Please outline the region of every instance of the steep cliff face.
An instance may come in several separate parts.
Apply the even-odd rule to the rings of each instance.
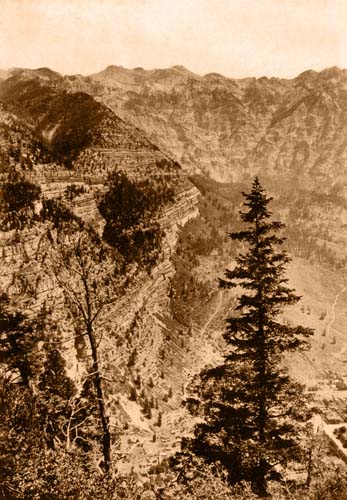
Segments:
[[[208,361],[213,363],[223,346],[213,336],[225,327],[221,319],[227,316],[233,297],[216,293],[218,280],[224,268],[235,256],[235,248],[230,252],[224,236],[237,222],[241,191],[257,173],[275,199],[273,205],[276,216],[286,223],[290,254],[310,261],[312,269],[318,262],[340,272],[345,266],[347,205],[346,200],[346,127],[347,97],[346,72],[334,68],[321,73],[307,72],[293,80],[261,79],[230,80],[216,73],[200,77],[181,67],[150,71],[110,67],[100,74],[87,78],[78,75],[64,77],[47,69],[14,71],[0,85],[0,182],[4,183],[18,176],[41,187],[41,196],[34,209],[38,217],[44,199],[60,202],[101,236],[106,223],[97,207],[108,189],[109,174],[116,170],[138,183],[147,178],[153,186],[168,185],[174,194],[157,215],[164,234],[157,263],[149,273],[138,267],[132,270],[131,284],[104,313],[100,327],[100,353],[107,382],[108,406],[112,427],[128,426],[120,447],[134,463],[148,462],[148,455],[169,451],[187,427],[179,409],[188,378]],[[56,306],[51,318],[60,323],[60,331],[66,343],[62,349],[70,376],[79,382],[85,373],[89,349],[86,343],[68,341],[75,335],[57,281],[48,278],[35,259],[43,240],[49,235],[49,223],[34,217],[28,226],[4,230],[0,235],[2,261],[1,287],[18,300],[19,306],[33,313],[52,295]],[[198,189],[187,179],[187,173],[198,170],[232,183],[222,185],[206,177],[194,176],[194,182],[204,194],[200,207],[203,218],[189,224],[190,219],[198,216]],[[325,299],[323,295],[318,305],[310,307],[317,325],[323,324],[319,318]],[[134,459],[134,444],[139,438],[146,458]],[[176,244],[181,234],[184,240],[177,257]],[[299,271],[292,286],[297,287],[304,273]],[[171,157],[183,163],[184,170]]]
[[[202,77],[181,69],[173,68],[163,71],[160,81],[155,76],[155,72],[111,68],[90,77],[103,88],[97,98],[147,132],[148,137],[181,163],[184,169],[195,172],[199,170],[215,179],[239,184],[241,191],[256,174],[275,198],[276,211],[288,227],[291,248],[308,258],[316,258],[314,247],[326,250],[327,260],[341,263],[344,259],[346,211],[347,161],[347,71],[334,67],[321,72],[307,71],[292,80],[272,78],[249,78],[236,80],[212,73]]]
[[[187,179],[186,175],[177,164],[159,150],[137,129],[120,119],[111,111],[88,95],[79,93],[67,94],[59,86],[63,80],[59,73],[43,68],[37,71],[15,70],[1,89],[0,139],[2,165],[1,182],[8,182],[14,174],[40,187],[42,199],[63,199],[65,204],[73,213],[84,221],[93,224],[101,234],[104,223],[97,207],[100,198],[108,189],[106,184],[108,175],[115,170],[121,171],[134,180],[147,178],[155,185],[159,178],[174,186],[174,201],[165,208],[160,218],[160,223],[165,233],[163,254],[167,260],[174,250],[178,227],[197,214],[197,201],[198,191]],[[5,256],[15,252],[15,238],[21,239],[20,244],[33,239],[38,230],[34,223],[23,231],[11,230],[1,233]],[[79,189],[77,195],[68,197],[67,188],[72,186]],[[63,165],[66,159],[69,163],[69,169]],[[35,210],[40,211],[40,201]],[[29,261],[33,252],[29,252]]]
[[[126,116],[144,130],[151,139],[180,162],[186,168],[194,170],[198,167],[220,180],[238,180],[258,172],[264,177],[287,176],[316,184],[323,181],[328,187],[335,181],[344,181],[344,169],[346,161],[346,143],[347,71],[333,68],[320,72],[308,71],[291,80],[267,78],[235,80],[216,74],[210,74],[203,77],[175,68],[165,70],[159,84],[153,77],[153,73],[134,70],[113,70],[109,68],[91,78],[105,86],[99,97],[122,116]]]
[[[265,181],[275,179],[315,189],[319,185],[327,191],[337,185],[344,187],[346,180],[344,174],[347,156],[346,133],[347,93],[347,71],[334,67],[321,72],[307,71],[292,80],[269,78],[248,78],[236,80],[215,73],[199,76],[180,66],[159,70],[128,69],[116,66],[111,66],[99,73],[86,78],[79,75],[65,77],[47,69],[33,70],[14,70],[1,85],[0,94],[13,106],[19,106],[18,93],[32,96],[31,82],[35,81],[53,103],[49,107],[50,130],[45,130],[44,114],[41,109],[41,117],[36,114],[36,120],[48,136],[56,134],[61,101],[71,104],[69,95],[73,92],[86,92],[113,109],[118,115],[144,131],[150,140],[189,171],[203,171],[220,180],[243,181],[259,173]],[[65,92],[65,99],[53,97],[57,90]],[[21,114],[25,113],[25,107],[21,106]],[[90,100],[88,107],[94,106]]]
[[[53,304],[50,321],[58,324],[60,348],[67,362],[67,373],[79,384],[87,369],[89,348],[87,343],[73,341],[75,333],[72,319],[66,309],[59,283],[43,266],[38,256],[44,254],[45,260],[54,259],[54,251],[50,247],[50,239],[56,239],[56,229],[39,214],[42,206],[49,199],[61,204],[102,236],[105,222],[98,209],[101,198],[108,190],[108,175],[114,171],[122,172],[136,183],[148,178],[150,186],[169,186],[173,191],[173,198],[155,215],[163,232],[158,261],[149,273],[135,266],[129,279],[130,284],[105,312],[98,330],[100,357],[107,381],[108,404],[112,425],[127,425],[135,436],[141,428],[148,443],[152,439],[155,421],[171,408],[166,399],[170,389],[178,390],[177,363],[171,365],[162,358],[168,350],[166,345],[168,328],[171,279],[176,271],[172,260],[181,228],[191,219],[198,215],[197,202],[199,192],[179,166],[149,141],[141,132],[119,118],[109,109],[83,94],[66,94],[58,85],[46,86],[46,79],[61,82],[60,76],[40,69],[39,74],[15,74],[2,90],[0,138],[2,164],[1,173],[2,188],[12,182],[29,182],[41,188],[41,194],[29,221],[15,227],[4,227],[0,234],[1,256],[1,290],[7,293],[17,306],[30,315],[37,313],[44,304]],[[151,418],[143,417],[143,404],[156,400]],[[137,391],[136,401],[129,401],[130,391]],[[159,438],[157,447],[163,446]],[[124,450],[129,446],[125,441]]]

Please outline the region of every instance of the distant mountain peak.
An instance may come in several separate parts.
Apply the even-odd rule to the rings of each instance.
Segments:
[[[182,65],[175,65],[170,68],[171,69],[176,70],[182,73],[189,74],[194,74],[191,71]]]
[[[307,78],[316,77],[318,74],[318,72],[312,69],[308,69],[301,73],[295,78],[298,79],[303,79]]]
[[[345,73],[346,73],[346,70],[344,70],[336,66],[331,66],[333,67],[327,68],[325,69],[320,72],[320,75],[325,77],[326,78],[335,78],[340,76]]]
[[[336,66],[331,66],[333,67],[327,68],[319,72],[316,71],[311,69],[307,70],[297,76],[296,80],[310,80],[314,79],[319,78],[327,80],[337,78],[339,78],[347,75],[347,71],[344,69],[340,68]]]
[[[123,70],[127,69],[120,65],[110,65],[106,67],[103,71],[107,71],[108,72],[113,71]]]
[[[47,67],[41,67],[34,70],[33,69],[34,72],[42,77],[55,78],[59,78],[59,80],[62,76],[60,73],[53,70]]]
[[[10,69],[7,73],[7,77],[14,77],[26,79],[39,79],[47,81],[55,81],[60,80],[64,77],[61,74],[46,67],[36,68],[38,69],[25,68],[21,68],[15,67]]]
[[[210,79],[225,78],[227,78],[222,75],[222,74],[215,72],[211,72],[206,74],[202,77],[205,79]]]

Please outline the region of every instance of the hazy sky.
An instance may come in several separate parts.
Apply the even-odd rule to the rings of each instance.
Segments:
[[[47,66],[63,73],[81,73],[86,74],[96,72],[111,64],[121,65],[130,68],[141,66],[147,69],[181,64],[198,73],[219,72],[230,77],[257,76],[275,76],[292,77],[309,68],[318,70],[335,65],[347,68],[347,0],[0,0],[0,68],[4,69],[16,66],[33,68]]]

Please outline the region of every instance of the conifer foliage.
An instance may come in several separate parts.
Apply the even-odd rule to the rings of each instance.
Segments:
[[[272,221],[268,205],[272,198],[268,198],[256,177],[249,194],[244,193],[246,211],[241,213],[241,219],[246,225],[245,230],[230,234],[231,239],[240,241],[245,250],[237,257],[234,269],[225,271],[225,279],[219,281],[222,288],[236,288],[242,291],[238,298],[238,304],[231,317],[227,318],[227,329],[224,336],[229,348],[222,364],[216,368],[205,370],[198,379],[195,388],[196,398],[191,398],[187,403],[191,412],[203,417],[204,421],[196,425],[194,438],[187,442],[189,448],[209,461],[219,461],[226,467],[232,482],[244,479],[251,481],[259,494],[266,494],[266,480],[277,464],[283,463],[298,449],[299,439],[296,427],[297,420],[303,417],[302,387],[290,379],[281,362],[283,354],[298,349],[305,349],[308,345],[308,337],[314,332],[310,329],[281,323],[278,318],[284,307],[297,303],[299,297],[287,285],[284,268],[290,259],[280,247],[285,239],[277,234],[284,227],[282,223]]]
[[[162,180],[158,179],[153,183],[147,180],[132,180],[122,173],[115,171],[109,176],[108,183],[110,188],[99,204],[99,211],[106,221],[103,237],[106,242],[118,251],[123,258],[126,265],[136,262],[148,270],[155,264],[159,256],[159,251],[163,234],[159,221],[160,209],[167,203],[173,200],[173,189]]]

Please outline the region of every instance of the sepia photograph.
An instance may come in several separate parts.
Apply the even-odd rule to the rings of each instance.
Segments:
[[[0,500],[347,500],[347,0],[0,0]]]

